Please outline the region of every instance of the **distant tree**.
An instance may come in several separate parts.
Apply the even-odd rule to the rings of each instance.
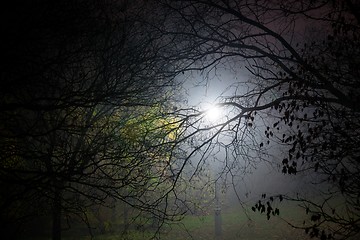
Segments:
[[[119,200],[142,211],[149,212],[161,219],[171,218],[171,208],[166,206],[173,182],[164,177],[164,172],[170,165],[167,160],[173,147],[169,142],[174,141],[168,136],[174,133],[167,117],[176,82],[168,74],[171,64],[169,60],[161,57],[163,42],[159,41],[159,35],[144,25],[144,19],[154,17],[149,14],[149,5],[139,1],[71,1],[51,2],[45,1],[23,2],[2,8],[1,15],[3,28],[2,58],[0,90],[0,181],[1,235],[16,238],[21,234],[22,224],[39,216],[52,215],[52,239],[61,239],[61,233],[65,219],[77,216],[87,222],[86,210],[95,205],[108,205],[111,199]]]
[[[159,29],[165,36],[174,37],[174,53],[171,57],[185,60],[189,63],[182,71],[196,71],[220,78],[221,71],[226,70],[236,73],[241,68],[245,68],[250,75],[249,79],[239,81],[232,96],[223,96],[219,104],[228,115],[219,122],[205,125],[201,123],[205,113],[197,109],[185,109],[184,128],[188,129],[188,135],[184,138],[191,146],[190,157],[200,152],[206,156],[210,156],[211,149],[220,144],[226,149],[226,158],[224,170],[232,174],[235,168],[252,165],[256,159],[263,158],[269,160],[269,154],[284,174],[302,174],[312,178],[314,186],[318,187],[315,197],[307,198],[301,195],[285,197],[298,202],[309,215],[309,221],[298,227],[306,230],[311,236],[327,239],[337,238],[342,239],[359,235],[360,184],[359,121],[360,80],[359,63],[360,5],[355,1],[263,1],[195,0],[159,1],[167,8],[168,16],[165,27]],[[284,154],[271,152],[269,146],[280,149]],[[278,213],[269,204],[268,216]],[[253,209],[260,210],[267,205],[261,203]]]

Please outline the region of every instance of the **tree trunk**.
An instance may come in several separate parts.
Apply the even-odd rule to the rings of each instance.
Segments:
[[[54,195],[53,210],[52,215],[53,219],[52,232],[52,240],[61,240],[61,209],[62,211],[61,202],[61,191],[59,188],[55,188]]]
[[[124,204],[124,213],[123,217],[125,218],[123,218],[124,224],[124,232],[127,233],[129,226],[129,208],[128,210],[129,206],[125,203]]]

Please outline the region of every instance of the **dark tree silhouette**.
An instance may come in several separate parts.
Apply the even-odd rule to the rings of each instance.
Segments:
[[[146,18],[150,18],[148,6],[128,1],[68,1],[64,2],[32,1],[3,8],[1,16],[3,28],[2,59],[0,89],[0,181],[1,235],[16,239],[20,234],[26,221],[35,221],[36,217],[52,214],[52,239],[61,239],[61,232],[66,219],[77,216],[87,222],[87,210],[94,205],[111,206],[112,199],[119,200],[142,211],[150,212],[159,219],[170,218],[173,211],[167,205],[173,182],[163,175],[170,165],[168,161],[171,144],[167,144],[169,135],[172,131],[167,119],[168,103],[173,98],[174,80],[168,76],[170,61],[160,57],[164,43],[158,40],[159,36],[144,24]]]
[[[173,201],[186,208],[186,200],[178,199],[181,194],[185,194],[186,180],[198,177],[210,157],[216,158],[219,144],[225,151],[223,174],[243,174],[259,160],[272,160],[283,174],[302,174],[313,180],[312,184],[318,188],[315,197],[307,198],[301,195],[287,196],[264,196],[252,209],[266,212],[268,217],[279,212],[271,203],[285,199],[297,201],[310,216],[300,227],[311,235],[323,239],[357,237],[359,230],[359,126],[359,18],[359,5],[354,1],[289,1],[179,0],[139,1],[115,0],[103,2],[73,1],[54,3],[36,1],[2,8],[2,57],[0,91],[0,197],[2,235],[16,232],[26,220],[36,216],[53,214],[53,239],[60,239],[63,220],[78,215],[86,221],[86,210],[93,206],[112,204],[115,199],[152,214],[161,220],[168,218],[179,209],[168,202]],[[232,96],[223,96],[217,105],[226,112],[216,123],[205,119],[206,111],[180,105],[176,108],[169,107],[173,96],[174,78],[180,74],[199,72],[210,78],[227,69],[236,76],[240,68],[245,68],[250,78],[237,81]],[[281,149],[282,154],[270,149]],[[166,115],[171,108],[172,116]]]
[[[200,123],[205,113],[194,109],[188,109],[183,126],[188,129],[187,141],[193,146],[190,156],[200,151],[206,155],[217,144],[222,144],[226,148],[228,160],[224,169],[229,173],[233,166],[246,166],[259,158],[268,159],[265,153],[272,154],[274,162],[284,174],[301,174],[312,178],[312,185],[319,187],[315,197],[309,198],[300,195],[277,197],[298,201],[309,215],[309,221],[298,227],[304,229],[311,235],[322,239],[345,238],[358,235],[359,231],[360,188],[359,141],[359,69],[359,4],[355,1],[282,1],[181,0],[177,1],[160,1],[169,13],[165,27],[158,29],[166,36],[172,36],[175,40],[174,53],[171,57],[187,61],[184,71],[198,71],[213,76],[219,74],[223,69],[237,73],[239,68],[245,68],[250,75],[249,79],[239,80],[233,95],[223,97],[218,105],[228,112],[227,117],[216,123],[205,125]],[[280,148],[285,154],[270,152],[268,146]],[[268,217],[280,213],[269,205]],[[267,205],[260,202],[254,209],[261,209]],[[222,142],[220,138],[226,139],[226,144]]]

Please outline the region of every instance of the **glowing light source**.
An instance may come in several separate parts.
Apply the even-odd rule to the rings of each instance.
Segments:
[[[220,119],[221,117],[221,109],[217,106],[209,106],[205,113],[205,118],[209,121],[214,122]]]

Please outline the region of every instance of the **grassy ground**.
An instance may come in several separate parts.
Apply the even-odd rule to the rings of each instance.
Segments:
[[[257,213],[248,212],[250,219],[246,217],[242,210],[236,209],[230,209],[222,214],[222,240],[233,239],[240,239],[244,240],[249,239],[292,239],[297,240],[304,239],[308,239],[306,235],[301,231],[293,229],[286,223],[277,217],[272,218],[269,220],[264,216]],[[214,239],[214,218],[213,214],[208,216],[199,217],[193,216],[188,216],[182,221],[183,225],[174,227],[162,236],[161,239],[177,240],[184,239]]]
[[[248,210],[248,217],[240,207],[228,207],[222,209],[222,237],[218,240],[236,239],[247,240],[278,239],[284,240],[288,239],[297,240],[305,240],[309,239],[302,230],[293,229],[288,224],[278,217],[272,217],[268,221],[265,215]],[[211,240],[215,239],[214,228],[214,214],[210,213],[207,215],[200,216],[190,215],[185,216],[179,224],[164,225],[161,230],[160,235],[156,235],[157,238],[163,240],[188,240],[192,239],[199,240]],[[63,232],[63,240],[88,240],[92,239],[97,240],[144,240],[154,238],[155,231],[150,227],[151,223],[148,222],[146,226],[142,228],[138,221],[132,224],[127,235],[122,234],[123,223],[120,217],[119,221],[111,226],[112,233],[101,234],[97,231],[94,238],[90,238],[87,227],[74,224],[72,229]],[[290,221],[300,223],[304,220],[305,214],[303,211],[290,205],[280,206],[280,216]],[[26,240],[51,240],[47,237],[41,238],[37,237],[29,238],[27,236]],[[48,232],[47,236],[51,236]],[[141,219],[136,220],[141,221]]]
[[[249,212],[250,219],[246,216],[242,210],[235,208],[231,208],[222,212],[222,235],[221,240],[233,239],[250,240],[254,239],[259,240],[264,239],[280,239],[284,240],[289,239],[298,240],[309,239],[304,233],[303,231],[294,229],[278,217],[274,217],[269,220],[265,216],[258,213]],[[212,214],[204,216],[185,216],[181,223],[176,225],[165,226],[158,237],[159,239],[170,240],[181,240],[192,239],[199,240],[204,239],[208,240],[215,239],[214,234],[214,216]],[[119,234],[111,234],[99,235],[94,238],[96,240],[121,240],[125,239],[129,240],[148,239],[154,236],[154,232],[142,232],[133,230],[126,236]],[[287,208],[281,215],[287,219],[298,220],[300,221],[301,212],[295,212],[291,208]],[[81,239],[81,240],[90,239],[89,237],[85,237],[81,238],[77,237],[67,237],[66,240],[70,240]]]

